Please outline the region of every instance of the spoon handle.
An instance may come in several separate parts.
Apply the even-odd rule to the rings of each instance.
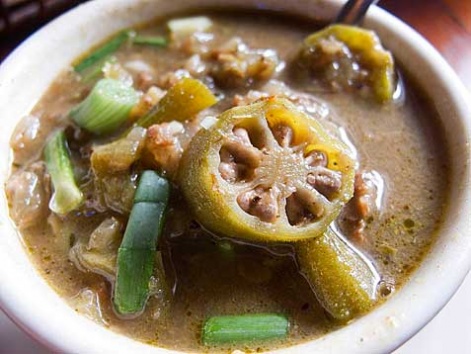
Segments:
[[[375,4],[380,0],[348,0],[340,12],[335,20],[335,23],[341,23],[354,25],[359,23],[363,18],[367,11],[370,6]]]

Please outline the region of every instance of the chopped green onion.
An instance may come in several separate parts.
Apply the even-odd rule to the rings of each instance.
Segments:
[[[86,83],[84,84],[89,84],[97,80],[103,76],[103,71],[106,65],[113,64],[117,63],[117,60],[115,56],[108,56],[110,57],[106,57],[99,61],[88,69],[83,71],[81,75],[81,82]]]
[[[200,81],[192,78],[183,78],[167,91],[166,95],[144,116],[137,121],[137,125],[147,128],[151,125],[162,122],[175,120],[182,122],[191,118],[196,114],[205,109],[215,104],[217,100],[208,87]]]
[[[158,239],[162,231],[168,202],[170,187],[168,181],[158,175],[153,171],[144,171],[140,178],[138,188],[135,195],[134,203],[121,245],[118,251],[117,266],[117,275],[114,290],[114,305],[117,312],[122,315],[136,315],[143,311],[149,295],[149,283],[153,273]]]
[[[246,315],[224,316],[217,316],[209,318],[205,323],[202,330],[202,341],[204,345],[214,345],[227,343],[234,344],[246,343],[271,339],[280,339],[287,336],[289,328],[289,322],[286,317],[276,314],[248,314]]]
[[[149,249],[155,251],[157,248],[156,242],[163,226],[164,214],[166,210],[166,204],[162,203],[142,202],[138,202],[133,205],[123,240],[121,244],[121,248],[130,249]],[[158,188],[166,188],[163,186],[155,186]]]
[[[73,168],[71,163],[66,139],[63,131],[58,131],[48,140],[44,151],[47,170],[50,175],[54,189],[54,193],[49,204],[49,208],[54,212],[58,214],[65,214],[77,208],[83,202],[83,194],[75,183]]]
[[[79,73],[81,73],[85,70],[89,68],[102,60],[111,54],[118,50],[118,49],[125,41],[129,39],[132,32],[127,30],[121,32],[103,45],[96,49],[83,59],[74,66],[74,70]]]
[[[146,36],[136,35],[133,39],[133,44],[146,45],[159,47],[163,47],[167,46],[168,42],[167,39],[161,36]]]
[[[146,171],[142,174],[145,178],[141,177],[139,184],[134,197],[134,203],[148,202],[151,203],[161,203],[168,200],[169,196],[169,189],[167,180],[158,176],[155,172],[151,171]]]
[[[85,100],[71,110],[70,115],[79,126],[96,134],[103,134],[111,132],[118,128],[128,117],[131,110],[138,101],[139,97],[138,93],[132,88],[120,81],[111,79],[100,79]]]

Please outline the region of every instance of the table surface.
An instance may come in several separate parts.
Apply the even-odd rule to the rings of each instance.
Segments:
[[[380,5],[403,20],[414,28],[431,42],[441,53],[456,71],[466,86],[471,93],[471,0],[382,0]],[[462,286],[445,308],[423,329],[414,337],[397,350],[395,354],[440,354],[445,353],[462,354],[471,353],[471,275],[469,275]],[[45,348],[34,342],[12,324],[4,315],[0,312],[0,354],[21,353],[50,353]],[[18,36],[8,38],[0,38],[0,61],[19,40]]]

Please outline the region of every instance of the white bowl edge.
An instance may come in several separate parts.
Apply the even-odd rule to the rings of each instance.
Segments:
[[[455,74],[438,53],[413,30],[381,9],[371,8],[366,24],[376,29],[388,47],[394,51],[401,62],[422,57],[430,58],[428,64],[412,68],[412,74],[423,75],[434,88],[437,107],[442,115],[451,112],[451,121],[445,124],[449,141],[452,136],[452,158],[463,161],[461,165],[455,162],[454,178],[460,185],[454,188],[447,220],[441,232],[450,236],[446,239],[441,238],[434,247],[430,256],[413,276],[411,281],[384,305],[348,326],[318,340],[276,351],[278,353],[316,353],[367,352],[371,353],[391,351],[415,333],[441,309],[456,290],[471,266],[471,246],[470,219],[462,216],[471,214],[470,153],[471,109],[466,91]],[[155,17],[154,7],[163,5],[164,1],[101,0],[82,6],[55,21],[29,39],[0,66],[0,93],[13,87],[19,93],[18,82],[34,82],[20,95],[0,95],[2,127],[0,134],[0,156],[8,156],[8,140],[18,119],[28,113],[57,74],[87,48],[121,28],[147,21]],[[31,266],[18,237],[7,237],[15,229],[9,219],[4,192],[4,183],[8,175],[10,162],[2,158],[0,165],[1,198],[0,235],[0,277],[2,285],[0,289],[0,302],[8,314],[27,331],[54,350],[68,352],[106,352],[110,350],[109,343],[113,343],[113,352],[171,352],[143,344],[109,331],[77,314],[53,291]],[[207,4],[212,3],[240,5],[244,3],[259,7],[311,9],[318,3],[322,4],[319,16],[331,14],[338,1],[318,1],[309,3],[299,0],[284,4],[280,1],[259,0],[237,1],[219,1],[203,0]],[[101,19],[102,27],[91,33],[88,27],[96,17]],[[172,11],[186,0],[164,4],[167,10]],[[73,33],[81,39],[63,46],[63,38],[71,38]],[[35,299],[31,291],[32,286],[42,299]],[[106,14],[114,17],[113,22],[103,20]],[[433,282],[438,284],[435,288],[422,286]],[[110,10],[109,6],[129,10],[123,11]],[[395,30],[395,40],[386,34]],[[63,52],[56,56],[48,54],[59,50]],[[453,117],[469,117],[458,121]],[[18,274],[22,274],[22,282],[18,282]]]

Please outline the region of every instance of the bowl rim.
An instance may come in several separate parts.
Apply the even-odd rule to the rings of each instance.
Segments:
[[[462,184],[457,194],[459,202],[454,211],[461,208],[461,215],[456,216],[454,226],[446,226],[444,232],[450,235],[450,245],[437,243],[440,250],[433,253],[432,260],[428,259],[414,274],[411,281],[383,305],[348,326],[315,340],[294,346],[273,351],[279,353],[365,352],[391,352],[414,334],[436,315],[456,291],[471,267],[471,242],[469,238],[470,222],[464,215],[471,215],[470,151],[471,111],[468,93],[457,76],[436,50],[414,30],[384,10],[376,7],[370,9],[365,25],[377,28],[381,34],[395,32],[395,40],[408,44],[408,48],[431,67],[430,71],[451,101],[450,105],[455,109],[462,127],[461,137],[469,151],[460,153],[466,158],[460,177]],[[53,350],[63,352],[106,352],[111,342],[118,353],[133,351],[159,353],[170,353],[174,351],[154,347],[135,341],[106,329],[77,314],[49,288],[45,281],[29,267],[12,259],[7,251],[17,241],[1,237],[0,242],[0,254],[0,306],[10,318],[29,334]],[[121,10],[138,5],[144,7],[156,2],[149,0],[102,0],[89,2],[69,11],[40,30],[28,39],[5,60],[0,67],[0,96],[9,89],[10,84],[17,85],[14,78],[37,52],[41,53],[40,45],[54,36],[54,31],[60,31],[71,24],[79,26],[89,16],[100,17],[94,12],[109,11],[109,6]],[[28,302],[26,298],[18,297],[18,293],[29,294],[27,284],[18,284],[16,273],[12,269],[37,280],[38,292],[43,294],[47,308],[41,309]],[[4,175],[1,179],[1,207],[0,230],[3,235],[5,231],[12,235],[14,228],[9,220],[4,195]],[[258,0],[248,0],[243,3],[261,7],[266,6],[283,9],[282,1]],[[341,4],[341,0],[318,0],[316,5],[328,12]],[[432,280],[445,284],[439,293],[430,293]],[[297,0],[287,6],[306,6],[302,0]],[[231,0],[224,3],[236,5],[238,1]],[[202,0],[208,3],[218,3],[218,0]],[[0,142],[2,146],[8,141],[3,137]],[[31,105],[23,108],[25,112],[30,111]],[[115,33],[121,22],[117,21]],[[181,0],[181,4],[192,3]],[[0,103],[0,112],[4,109]],[[39,66],[32,69],[39,70]]]

